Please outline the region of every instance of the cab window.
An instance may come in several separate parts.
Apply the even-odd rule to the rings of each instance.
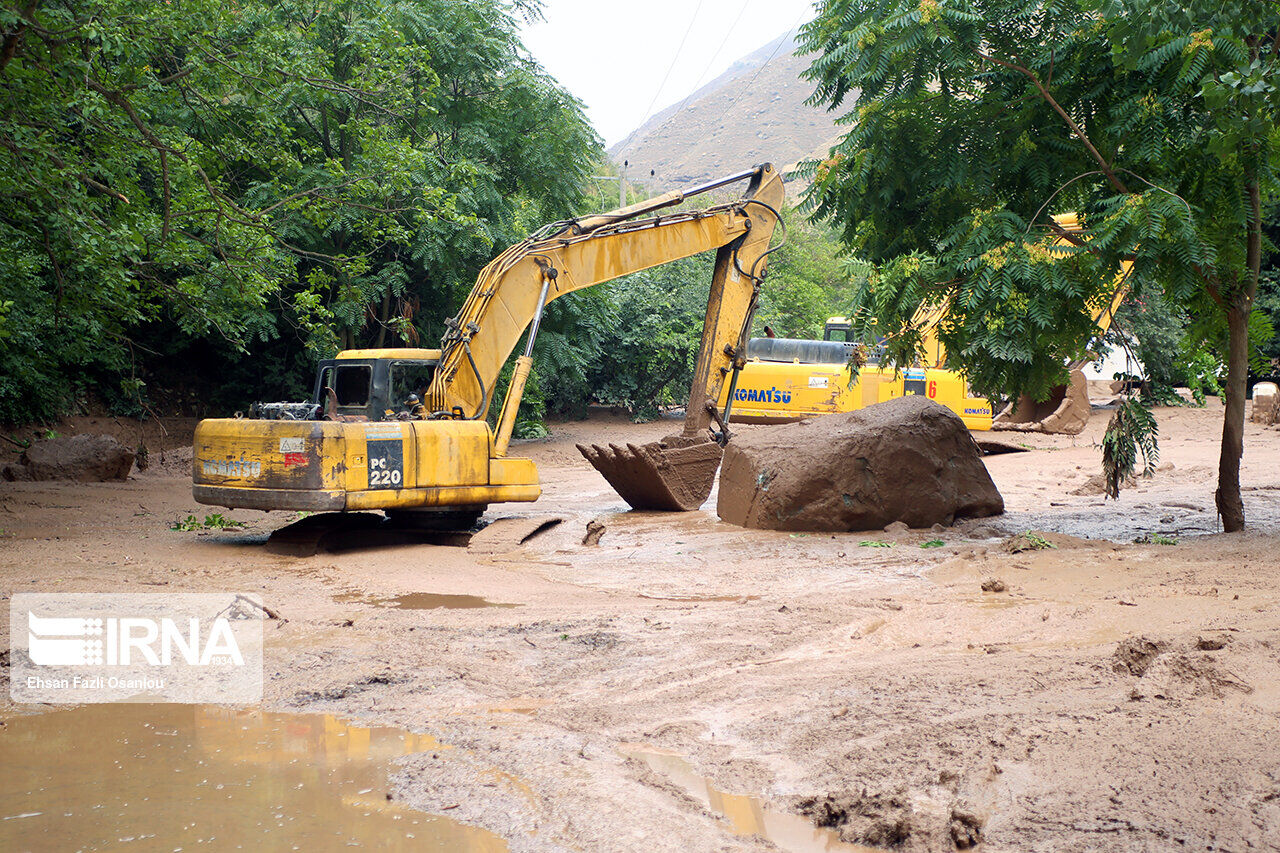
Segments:
[[[361,408],[369,405],[372,370],[369,365],[338,365],[325,368],[322,373],[321,388],[329,387],[334,390],[338,406],[342,408]]]
[[[420,401],[425,399],[427,389],[430,385],[435,369],[435,365],[421,362],[404,362],[394,362],[391,366],[390,380],[391,384],[391,405],[402,408],[410,394],[416,395]]]

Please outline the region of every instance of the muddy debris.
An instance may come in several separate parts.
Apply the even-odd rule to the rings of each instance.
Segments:
[[[905,786],[889,791],[849,793],[808,798],[798,802],[798,809],[820,827],[837,829],[842,840],[846,842],[891,850],[916,851],[966,850],[974,847],[982,841],[983,820],[971,809],[957,802],[942,808],[916,808],[917,799]]]
[[[726,447],[716,510],[722,520],[748,528],[805,531],[879,531],[896,522],[917,528],[1003,513],[1003,502],[963,421],[948,409],[920,396],[895,399],[851,412],[816,418],[738,437]]]
[[[1001,549],[1010,554],[1017,554],[1029,551],[1036,551],[1050,549],[1054,549],[1058,547],[1050,538],[1038,531],[1028,531],[1006,538],[1000,545]]]
[[[127,479],[135,461],[135,453],[112,436],[103,434],[80,434],[37,442],[23,452],[17,462],[0,466],[0,479],[8,481],[43,481],[64,480],[82,482],[122,481]]]
[[[585,546],[595,546],[599,545],[600,539],[606,531],[606,526],[598,520],[593,519],[587,522],[585,534],[580,543]]]
[[[1120,642],[1112,656],[1112,667],[1116,672],[1141,677],[1145,674],[1155,660],[1167,647],[1168,643],[1134,635]]]
[[[1007,586],[1005,582],[998,578],[991,577],[983,580],[981,586],[982,592],[993,592],[998,593],[1007,591]]]
[[[1216,651],[1225,648],[1230,638],[1224,635],[1218,636],[1209,635],[1209,636],[1202,635],[1197,638],[1196,648],[1201,651]]]
[[[468,551],[475,554],[501,554],[517,550],[560,525],[565,520],[562,516],[546,515],[526,516],[498,518],[468,538],[467,545]]]

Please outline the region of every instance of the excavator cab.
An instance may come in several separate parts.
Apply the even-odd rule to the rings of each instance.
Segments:
[[[339,353],[336,358],[322,361],[318,367],[313,398],[326,419],[354,421],[358,420],[377,421],[416,416],[422,407],[418,404],[430,386],[440,359],[440,351],[432,349],[388,349],[384,350],[350,350]]]

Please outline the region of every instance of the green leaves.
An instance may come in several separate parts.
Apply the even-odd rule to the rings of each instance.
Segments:
[[[1123,483],[1132,478],[1135,473],[1139,454],[1143,462],[1143,476],[1150,476],[1159,460],[1158,428],[1154,417],[1138,400],[1125,399],[1119,405],[1112,417],[1102,439],[1102,457],[1105,495],[1117,500]]]
[[[163,362],[131,343],[162,328],[165,352],[178,345],[235,352],[285,335],[323,354],[340,345],[372,345],[434,337],[496,245],[515,242],[534,224],[574,213],[599,143],[575,101],[520,48],[514,14],[534,14],[538,3],[491,0],[345,0],[335,4],[122,0],[38,3],[30,21],[8,6],[0,15],[5,32],[23,31],[0,75],[0,192],[14,201],[0,215],[0,304],[12,302],[2,328],[25,330],[0,340],[0,420],[54,416],[71,390],[60,374],[109,374],[123,362]],[[73,342],[79,334],[91,336],[93,348]]]
[[[856,107],[843,106],[850,129],[828,158],[802,167],[814,181],[805,205],[838,227],[848,248],[875,265],[852,300],[866,332],[886,337],[892,360],[906,365],[918,357],[920,341],[911,321],[920,305],[950,305],[951,315],[939,332],[953,362],[982,394],[1044,393],[1064,377],[1063,365],[1085,355],[1095,333],[1093,314],[1112,289],[1121,260],[1133,259],[1135,281],[1151,281],[1177,304],[1221,318],[1208,290],[1226,299],[1247,286],[1247,180],[1260,180],[1267,209],[1275,205],[1276,77],[1280,59],[1268,34],[1280,29],[1280,8],[1264,2],[1194,3],[1074,0],[1032,6],[1012,0],[922,4],[917,0],[829,2],[804,33],[818,102],[836,108],[856,95]],[[1054,246],[1049,215],[1077,210],[1084,219],[1083,244]]]

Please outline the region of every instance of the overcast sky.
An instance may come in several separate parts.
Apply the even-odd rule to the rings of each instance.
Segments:
[[[525,28],[523,42],[543,66],[586,104],[588,116],[609,146],[643,123],[648,116],[672,104],[724,71],[731,63],[812,18],[813,0],[545,0],[545,20]]]

